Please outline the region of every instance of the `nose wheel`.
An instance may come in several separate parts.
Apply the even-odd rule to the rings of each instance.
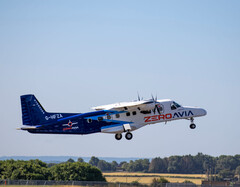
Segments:
[[[190,128],[193,129],[197,128],[196,127],[196,125],[194,123],[194,119],[193,118],[189,119],[191,120]]]
[[[196,125],[194,124],[190,124],[190,128],[193,129],[197,128],[196,127]]]

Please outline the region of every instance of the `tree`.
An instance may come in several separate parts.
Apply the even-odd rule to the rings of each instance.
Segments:
[[[133,181],[132,180],[131,185],[136,186],[140,185],[141,184],[137,181]]]
[[[47,164],[39,160],[21,161],[8,160],[4,161],[1,161],[1,179],[24,180],[48,180],[48,179],[50,176],[49,170],[48,169]]]
[[[230,156],[222,155],[218,158],[217,162],[217,166],[216,167],[217,171],[224,170],[235,170],[237,166],[239,166],[240,164],[238,160],[233,156]]]
[[[189,184],[195,184],[193,182],[189,180],[186,180],[182,182],[185,183],[189,183],[187,184],[191,183]]]
[[[77,162],[84,162],[84,160],[83,159],[79,157],[77,160]]]
[[[79,181],[105,181],[105,179],[99,169],[86,163],[74,162],[75,163],[66,162],[68,163],[64,163],[56,165],[50,168],[50,170],[52,174],[52,180],[54,180],[61,181],[59,180],[68,181],[74,180]]]
[[[128,169],[129,163],[125,162],[121,162],[120,165],[124,171],[128,171]]]
[[[159,157],[153,159],[152,160],[149,166],[149,170],[148,171],[152,173],[166,173],[167,171],[168,164],[166,159],[162,159]]]
[[[236,168],[235,173],[238,177],[238,181],[240,181],[240,165]]]
[[[86,163],[74,162],[67,162],[55,165],[49,168],[48,169],[47,164],[39,160],[21,161],[8,160],[4,161],[0,161],[0,179],[23,180],[60,180],[67,181],[71,180],[92,181],[106,181],[99,169]]]
[[[220,180],[228,179],[232,179],[234,176],[234,172],[230,170],[224,169],[220,171],[218,175],[218,176]]]
[[[75,162],[72,158],[71,158],[66,161],[72,163]]]
[[[168,159],[168,167],[167,171],[170,173],[180,173],[181,171],[181,164],[180,166],[181,157],[179,156],[170,156]]]
[[[203,168],[203,164],[205,160],[206,157],[207,156],[202,153],[198,153],[197,155],[193,157],[194,161],[194,170],[195,172],[193,173],[205,173],[204,169]]]
[[[193,156],[189,155],[186,155],[182,157],[180,163],[181,167],[180,172],[183,173],[187,173],[189,174],[193,173],[195,164],[194,161]]]
[[[89,162],[89,164],[91,164],[93,166],[97,166],[99,161],[100,160],[96,157],[92,156]]]
[[[111,164],[103,160],[99,160],[97,167],[102,171],[111,171]]]
[[[121,163],[120,161],[119,167],[121,167],[128,162],[125,161],[122,161]]]
[[[50,168],[51,167],[57,164],[55,163],[48,163],[47,166],[48,167]]]
[[[141,159],[133,161],[132,160],[128,163],[130,164],[123,164],[123,167],[126,167],[124,168],[126,171],[133,172],[148,172],[149,166],[149,159]]]
[[[159,177],[161,178],[154,178],[152,181],[152,182],[151,186],[155,186],[153,187],[157,186],[158,187],[158,186],[165,187],[167,182],[168,184],[169,182],[169,181],[163,177]]]
[[[118,163],[115,161],[114,160],[111,164],[111,171],[116,171],[118,166]]]

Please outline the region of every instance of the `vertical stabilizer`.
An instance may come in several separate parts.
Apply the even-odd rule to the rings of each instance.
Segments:
[[[21,99],[22,117],[23,125],[35,126],[37,125],[46,123],[46,118],[45,120],[46,112],[34,95],[23,95],[22,97],[21,95]]]

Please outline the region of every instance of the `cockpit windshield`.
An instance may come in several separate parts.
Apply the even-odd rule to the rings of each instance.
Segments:
[[[171,105],[171,110],[174,110],[182,106],[177,103],[173,101],[173,103]]]
[[[182,106],[177,103],[173,101],[174,105],[178,108]]]

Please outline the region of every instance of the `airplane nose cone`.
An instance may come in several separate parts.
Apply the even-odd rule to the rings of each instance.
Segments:
[[[208,113],[207,112],[205,109],[201,109],[201,115],[204,116]]]

